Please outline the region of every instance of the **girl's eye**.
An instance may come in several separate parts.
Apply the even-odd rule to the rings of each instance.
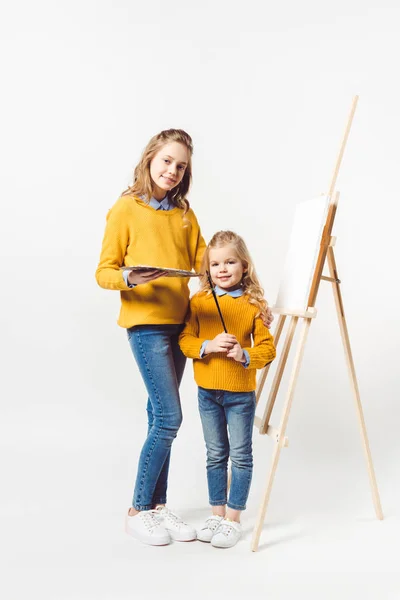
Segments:
[[[180,165],[178,168],[178,169],[183,171],[185,168],[183,165]]]
[[[164,159],[164,162],[167,164],[169,164],[170,161],[168,159]]]
[[[228,264],[232,264],[230,265],[235,264],[236,264],[236,261],[228,261]]]

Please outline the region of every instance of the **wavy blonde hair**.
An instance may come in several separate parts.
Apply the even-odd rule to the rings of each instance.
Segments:
[[[170,129],[162,131],[158,134],[152,137],[143,152],[140,160],[134,171],[134,180],[133,185],[128,187],[121,195],[134,195],[143,197],[148,203],[153,195],[154,183],[151,178],[150,171],[150,163],[154,157],[162,147],[171,142],[178,142],[187,148],[189,156],[184,175],[179,184],[168,193],[169,200],[177,207],[184,209],[184,216],[190,208],[190,204],[186,197],[190,187],[192,178],[192,164],[191,159],[193,152],[193,143],[191,137],[184,130],[178,129]]]
[[[259,308],[260,312],[265,315],[268,307],[268,304],[264,297],[264,291],[257,276],[254,265],[247,247],[242,237],[234,232],[229,231],[219,231],[214,234],[205,251],[202,262],[201,271],[202,275],[200,279],[200,289],[212,293],[206,272],[206,270],[210,271],[210,262],[209,258],[210,250],[216,248],[221,248],[228,245],[232,245],[245,270],[241,284],[243,290],[249,297],[249,302]]]

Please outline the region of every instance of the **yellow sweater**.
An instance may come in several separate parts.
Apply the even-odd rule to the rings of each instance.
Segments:
[[[96,278],[99,285],[103,288],[120,291],[122,304],[118,324],[125,328],[141,324],[178,324],[184,322],[189,300],[188,278],[162,277],[153,281],[130,288],[126,285],[120,267],[142,264],[199,271],[205,246],[196,217],[190,208],[183,219],[183,210],[177,207],[168,211],[156,210],[138,198],[130,196],[122,196],[109,211]]]
[[[263,323],[260,317],[256,317],[259,309],[248,302],[247,294],[235,298],[227,294],[219,297],[218,300],[228,333],[235,335],[241,347],[247,351],[251,360],[248,367],[221,353],[213,353],[200,358],[200,350],[204,341],[211,340],[223,331],[217,308],[212,294],[202,291],[194,295],[190,302],[190,310],[187,317],[185,327],[180,336],[179,342],[182,352],[189,358],[193,358],[194,375],[197,384],[203,388],[231,391],[253,391],[256,387],[256,369],[262,368],[274,359],[276,354],[272,335]]]

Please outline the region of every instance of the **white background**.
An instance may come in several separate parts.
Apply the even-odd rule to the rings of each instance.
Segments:
[[[16,0],[3,5],[0,22],[1,92],[0,130],[1,372],[1,582],[3,598],[82,599],[224,597],[400,599],[398,576],[399,500],[398,263],[400,95],[398,70],[400,10],[394,0],[303,1],[217,0],[160,2]],[[97,288],[94,278],[107,212],[131,178],[142,149],[152,135],[169,126],[185,128],[194,138],[194,184],[189,197],[207,240],[217,229],[233,228],[246,238],[271,304],[278,290],[296,203],[327,191],[353,95],[361,95],[337,187],[341,194],[334,232],[338,237],[336,254],[356,367],[385,519],[376,521],[329,283],[324,283],[317,302],[319,315],[312,325],[288,429],[290,445],[282,454],[258,554],[249,552],[251,534],[272,451],[272,440],[255,435],[255,478],[244,523],[245,539],[232,550],[221,552],[199,542],[160,548],[142,547],[123,533],[123,519],[131,497],[137,458],[145,433],[145,393],[124,334],[115,324],[119,307],[118,294]],[[168,504],[197,526],[208,515],[203,446],[190,363],[181,386],[185,420],[173,450]]]

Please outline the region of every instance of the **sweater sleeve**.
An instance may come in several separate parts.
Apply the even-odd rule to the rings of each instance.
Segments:
[[[276,354],[276,350],[274,344],[274,340],[268,328],[264,324],[260,317],[256,317],[254,321],[253,332],[253,348],[243,348],[248,352],[250,359],[249,368],[261,369],[275,358]]]
[[[179,344],[182,352],[187,358],[198,359],[200,358],[200,352],[202,344],[207,340],[199,337],[199,332],[198,309],[195,297],[193,297],[190,302],[190,306],[185,321],[185,326],[179,337]]]
[[[199,273],[201,270],[202,261],[204,253],[206,248],[206,244],[204,239],[199,229],[197,248],[196,246],[195,262],[194,267],[195,271]]]
[[[191,222],[192,224],[191,247],[192,267],[196,272],[200,272],[202,260],[206,248],[206,244],[201,232],[197,219],[193,211],[190,209]]]
[[[120,266],[123,266],[127,247],[129,243],[129,211],[125,198],[121,197],[110,210],[107,216],[107,221],[102,246],[100,258],[95,276],[99,286],[106,289],[127,291],[131,289],[125,282]]]

